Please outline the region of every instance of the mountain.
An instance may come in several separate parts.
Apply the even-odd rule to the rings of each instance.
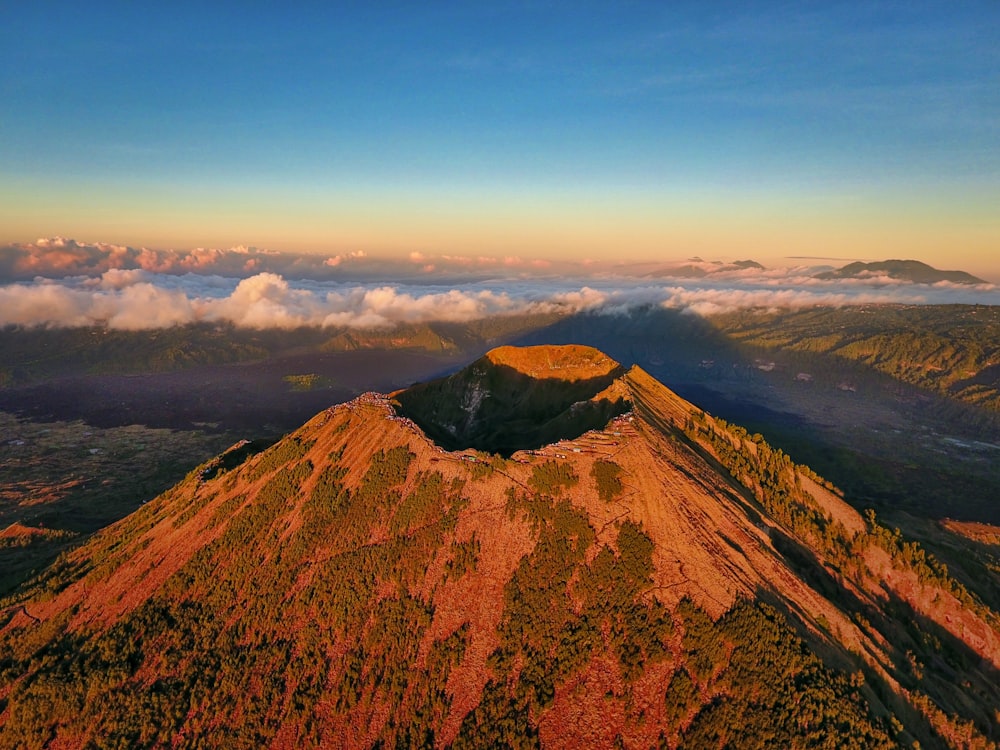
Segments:
[[[601,427],[625,409],[625,393],[615,380],[625,372],[618,363],[593,348],[567,345],[560,347],[501,347],[491,351],[470,366],[450,376],[412,387],[395,395],[404,411],[416,421],[432,439],[447,449],[473,448],[508,455],[519,448],[538,448],[565,435],[575,437],[588,429]]]
[[[280,433],[290,431],[330,403],[346,400],[369,389],[393,390],[456,368],[494,347],[566,317],[556,311],[526,314],[495,316],[462,323],[402,324],[394,328],[304,327],[293,329],[252,329],[229,325],[196,324],[149,330],[118,330],[100,326],[84,328],[0,327],[0,411],[41,419],[82,420],[101,426],[141,425],[193,429],[200,423],[212,423],[225,430],[247,430],[266,423]]]
[[[587,343],[623,363],[635,363],[705,410],[759,433],[848,492],[848,500],[859,509],[873,507],[896,525],[906,525],[898,511],[937,520],[949,517],[1000,524],[1000,507],[993,500],[1000,491],[1000,462],[993,460],[1000,441],[1000,307],[981,305],[851,305],[840,308],[735,311],[703,317],[660,308],[637,309],[625,315],[579,314],[516,341],[520,344]],[[952,557],[947,563],[954,569],[961,561]]]
[[[628,370],[586,346],[497,349],[456,375],[386,397],[370,393],[323,412],[265,451],[243,444],[191,472],[183,482],[71,552],[2,606],[0,649],[0,746],[509,747],[991,747],[1000,732],[1000,617],[916,544],[851,509],[829,484],[761,439],[695,408],[636,366]],[[563,417],[577,410],[597,416],[606,401],[615,415],[602,425]],[[532,422],[563,431],[541,446]],[[427,435],[448,435],[467,447],[449,451]],[[483,452],[496,431],[503,435],[504,454]]]
[[[566,316],[556,313],[532,313],[485,318],[462,323],[440,322],[413,324],[400,324],[386,328],[345,328],[332,335],[317,349],[322,352],[346,352],[362,350],[398,350],[415,349],[435,353],[482,352],[491,344],[507,340],[525,331],[536,330],[559,320]]]
[[[692,258],[687,263],[658,264],[640,275],[656,278],[668,277],[673,278],[687,278],[692,279],[703,278],[720,273],[747,270],[747,269],[764,270],[764,265],[750,259],[732,262],[706,261],[699,258]],[[632,266],[636,271],[639,268]]]
[[[837,359],[860,363],[920,389],[1000,413],[1000,306],[869,306],[865,305],[837,309],[817,307],[799,310],[738,312],[715,316],[712,322],[732,341],[770,350],[827,355],[830,370]]]
[[[917,260],[887,260],[879,262],[853,262],[839,269],[816,274],[815,278],[828,280],[854,278],[862,278],[874,276],[887,276],[891,278],[916,283],[932,284],[940,282],[950,282],[960,284],[984,284],[988,282],[963,271],[941,271]]]

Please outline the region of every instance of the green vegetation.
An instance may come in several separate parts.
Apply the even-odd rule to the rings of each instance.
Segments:
[[[211,519],[223,533],[202,548],[141,605],[108,628],[82,636],[66,628],[67,618],[46,623],[44,632],[26,629],[0,643],[0,684],[8,688],[0,745],[32,747],[54,740],[125,747],[154,745],[251,747],[278,742],[316,748],[351,730],[383,746],[426,746],[439,737],[454,703],[448,679],[462,662],[472,635],[469,622],[435,637],[421,656],[436,611],[425,582],[432,561],[446,545],[441,581],[458,580],[481,570],[482,543],[477,535],[454,538],[467,481],[447,481],[439,471],[413,471],[413,453],[404,445],[377,451],[354,490],[349,488],[341,447],[317,470],[307,457],[313,443],[293,436],[253,460],[208,479],[195,470],[182,485],[129,520],[128,536],[105,536],[82,567],[67,559],[41,583],[55,591],[91,570],[109,571],[135,554],[146,531],[196,507],[207,483],[225,484],[234,474],[257,485],[250,498],[236,493]],[[508,511],[532,517],[536,544],[505,585],[497,648],[488,659],[492,676],[478,705],[463,718],[454,748],[537,743],[540,719],[553,708],[556,694],[597,661],[617,668],[625,685],[638,685],[652,668],[674,675],[660,687],[669,720],[663,735],[690,746],[727,732],[748,747],[766,734],[768,715],[778,736],[874,744],[886,738],[848,682],[812,658],[778,614],[746,602],[715,623],[689,602],[674,614],[651,596],[653,542],[637,523],[621,521],[610,544],[600,544],[587,516],[561,495],[579,481],[566,462],[542,462],[531,479],[532,493],[511,489]],[[624,692],[607,696],[630,727],[643,724],[643,709]],[[621,469],[607,461],[592,478],[614,489]],[[788,696],[815,693],[810,702],[790,701]]]
[[[928,305],[908,306],[879,305],[838,308],[818,308],[778,313],[742,312],[713,318],[726,335],[739,342],[764,349],[828,355],[863,364],[907,383],[965,403],[1000,412],[1000,308],[993,306]]]
[[[478,561],[481,551],[481,545],[474,531],[472,536],[469,540],[461,542],[454,541],[451,546],[451,553],[445,565],[445,580],[452,578],[456,579],[476,570]]]
[[[921,583],[935,586],[953,595],[963,603],[989,620],[995,619],[994,615],[960,583],[949,575],[947,567],[925,552],[916,541],[904,541],[899,530],[891,531],[877,523],[874,511],[866,510],[868,534],[850,534],[840,522],[832,520],[802,487],[800,477],[805,476],[836,490],[806,467],[794,464],[780,449],[774,449],[758,434],[750,435],[741,427],[730,425],[720,419],[707,420],[702,414],[689,421],[686,433],[694,442],[706,437],[723,467],[741,484],[751,490],[755,498],[773,518],[809,547],[820,551],[840,571],[857,577],[863,575],[860,555],[869,545],[877,546],[889,553],[894,565],[901,570],[915,572]]]
[[[830,670],[802,642],[779,613],[765,604],[741,601],[714,623],[688,601],[678,608],[683,623],[687,678],[675,676],[664,695],[672,714],[684,718],[694,716],[681,732],[681,748],[721,747],[756,748],[807,747],[868,748],[898,746],[894,739],[895,732],[872,717],[867,702],[850,676]],[[695,686],[700,696],[715,695],[696,707]]]
[[[718,746],[761,748],[784,746],[890,747],[894,744],[849,677],[825,668],[775,610],[758,603],[740,601],[716,623],[687,599],[673,615],[653,598],[641,596],[652,575],[652,543],[639,526],[627,521],[619,527],[615,548],[604,545],[588,565],[583,552],[596,540],[587,519],[564,500],[554,503],[543,524],[536,525],[538,539],[534,552],[524,558],[506,589],[500,646],[489,659],[494,676],[484,689],[483,700],[464,720],[454,748],[491,746],[538,747],[538,720],[551,706],[558,690],[595,659],[612,656],[626,683],[633,683],[659,664],[673,664],[673,675],[662,689],[667,721],[660,738],[691,748]],[[624,693],[605,696],[625,715],[625,726],[642,723],[642,710]],[[681,626],[683,651],[676,654],[670,647],[676,627]],[[538,500],[521,496],[515,499],[530,513]]]
[[[743,486],[751,490],[754,497],[773,518],[798,537],[819,544],[821,549],[832,558],[846,563],[850,555],[849,546],[851,538],[841,523],[831,521],[822,509],[801,486],[799,476],[808,476],[824,484],[808,467],[797,465],[782,450],[772,448],[760,434],[751,435],[743,428],[697,412],[690,418],[685,428],[686,435],[696,444],[706,439],[719,463]]]
[[[397,326],[378,329],[348,329],[331,336],[322,346],[322,351],[352,351],[368,349],[415,349],[430,352],[448,352],[458,350],[458,345],[455,339],[463,340],[461,334],[456,335],[438,326],[431,324],[401,324]]]
[[[891,530],[877,521],[875,512],[869,508],[865,513],[866,522],[868,527],[867,543],[878,546],[889,554],[893,564],[897,569],[915,573],[921,584],[934,586],[952,595],[961,603],[987,620],[1000,626],[1000,617],[994,613],[960,583],[949,575],[948,567],[923,549],[918,542],[905,540],[899,528]]]
[[[622,472],[621,467],[614,462],[601,459],[594,462],[591,471],[591,476],[595,481],[600,498],[606,502],[611,502],[623,493],[623,485],[620,477]]]
[[[971,746],[995,733],[993,674],[978,655],[873,576],[868,560],[885,561],[936,596],[955,596],[967,609],[996,624],[993,614],[933,556],[868,515],[866,528],[852,533],[806,491],[823,480],[757,435],[697,412],[668,437],[679,456],[693,449],[729,483],[724,501],[760,523],[774,519],[771,542],[778,556],[886,649],[884,666],[903,688],[897,691],[866,661],[839,647],[844,619],[766,592],[709,613],[689,597],[676,602],[653,539],[624,494],[630,451],[594,461],[587,477],[577,474],[590,461],[532,459],[529,469],[495,455],[464,462],[417,445],[385,445],[355,464],[355,433],[320,421],[259,454],[246,445],[196,468],[177,486],[74,554],[64,555],[17,598],[4,601],[0,650],[0,746],[191,747],[329,746],[430,747],[538,746],[546,731],[587,731],[576,716],[601,716],[619,746],[708,747],[895,747],[951,732]],[[48,620],[41,605],[83,578],[89,592],[107,588],[129,606],[89,599]],[[163,532],[189,546],[165,580],[144,573],[171,559],[148,547]],[[598,506],[599,526],[583,509],[593,493],[611,508]],[[679,572],[696,592],[700,574],[691,564]],[[593,482],[582,501],[573,495],[580,482]],[[833,651],[844,673],[821,660]],[[639,440],[655,425],[636,424]],[[196,526],[209,529],[202,538],[186,533]]]
[[[395,533],[407,532],[438,520],[441,513],[441,505],[449,495],[445,488],[444,477],[438,472],[418,474],[415,489],[399,502],[389,527]],[[461,485],[452,489],[452,495],[461,490]]]
[[[553,461],[548,461],[534,465],[529,485],[536,493],[548,495],[558,495],[565,489],[571,488],[577,484],[579,480],[569,463]]]
[[[749,435],[744,429],[696,413],[684,430],[694,446],[707,443],[722,465],[791,536],[771,535],[775,546],[809,583],[848,612],[863,629],[876,631],[898,649],[898,672],[931,695],[933,708],[922,712],[937,717],[941,726],[975,726],[987,735],[996,717],[984,715],[956,697],[949,684],[927,680],[922,664],[946,665],[954,673],[975,674],[974,658],[957,638],[915,611],[913,606],[890,595],[890,602],[881,608],[864,605],[854,597],[852,586],[864,590],[882,586],[882,574],[869,569],[865,552],[876,548],[887,553],[893,568],[903,574],[913,574],[919,585],[929,588],[927,592],[912,591],[912,596],[939,600],[943,594],[953,596],[964,607],[994,628],[1000,627],[1000,617],[950,574],[947,567],[914,541],[905,541],[899,529],[891,530],[878,523],[873,510],[866,511],[866,530],[852,534],[840,523],[827,516],[802,488],[801,476],[823,482],[805,467],[795,465],[782,451],[771,448],[759,435]],[[823,619],[816,624],[830,633],[830,624]]]
[[[303,458],[312,446],[312,442],[304,442],[296,437],[290,437],[279,442],[260,455],[248,470],[245,475],[249,481],[255,481],[270,473],[294,463]]]
[[[501,316],[462,324],[434,323],[426,325],[403,325],[389,330],[362,332],[355,329],[309,327],[292,330],[242,328],[227,324],[195,324],[159,329],[134,331],[110,329],[99,326],[80,328],[22,328],[10,326],[0,328],[0,349],[5,355],[0,367],[0,388],[28,384],[67,374],[135,374],[178,371],[200,367],[267,360],[295,352],[337,352],[364,349],[414,349],[445,354],[482,349],[485,343],[513,337],[520,333],[550,324],[561,317],[553,314]]]
[[[137,425],[104,429],[80,422],[33,422],[0,412],[0,433],[5,436],[0,463],[0,532],[15,523],[24,527],[21,533],[12,530],[10,538],[0,538],[0,598],[56,560],[56,556],[85,542],[95,532],[127,515],[183,479],[192,469],[236,441],[231,435],[153,429]]]
[[[45,633],[29,630],[0,644],[0,685],[11,688],[5,703],[11,708],[0,731],[0,745],[33,747],[57,735],[75,744],[126,747],[156,745],[254,747],[274,741],[281,732],[296,747],[320,747],[330,742],[329,714],[320,701],[330,701],[360,725],[368,721],[375,705],[390,706],[399,717],[383,729],[385,738],[422,743],[439,731],[452,699],[446,688],[449,673],[465,653],[466,626],[436,642],[418,668],[416,648],[433,615],[432,605],[414,593],[443,537],[451,535],[464,502],[461,481],[445,483],[439,473],[418,473],[412,492],[402,492],[413,456],[404,445],[377,452],[355,491],[347,489],[339,450],[318,474],[305,456],[312,443],[292,437],[239,470],[247,481],[265,480],[249,502],[239,495],[216,515],[224,533],[201,549],[145,603],[107,630],[83,638],[66,630],[64,620]],[[97,550],[83,569],[67,560],[52,570],[44,585],[56,590],[98,565],[110,569],[136,552],[133,545],[119,546],[109,534],[105,551]],[[187,513],[200,473],[192,472],[186,485],[132,517],[129,539],[151,527],[167,508]],[[475,537],[454,545],[450,575],[457,577],[475,569],[479,546]],[[369,534],[381,526],[397,530],[372,545]],[[327,648],[335,641],[344,645],[345,657],[334,660]],[[290,534],[287,521],[300,508],[302,523]],[[314,477],[316,486],[304,497],[301,486]]]
[[[0,348],[6,353],[3,369],[7,387],[71,373],[128,374],[175,371],[200,366],[224,364],[262,359],[281,345],[284,332],[269,332],[203,324],[191,325],[145,331],[114,330],[101,327],[77,328],[29,329],[11,327],[0,329]]]
[[[313,373],[307,374],[287,375],[282,378],[289,386],[292,391],[305,392],[331,387],[336,384],[331,378]]]

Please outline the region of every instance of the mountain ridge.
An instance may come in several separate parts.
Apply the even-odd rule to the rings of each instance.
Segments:
[[[951,581],[918,548],[850,508],[825,482],[762,441],[699,411],[636,366],[612,379],[632,407],[598,427],[499,457],[471,448],[447,452],[407,415],[400,399],[370,393],[322,412],[270,449],[195,469],[185,481],[62,560],[6,607],[0,649],[0,741],[28,741],[42,733],[72,744],[110,735],[142,744],[211,743],[318,746],[336,736],[345,747],[368,747],[378,742],[458,747],[529,738],[544,745],[700,746],[721,727],[740,747],[810,736],[848,746],[889,746],[919,738],[924,747],[958,747],[963,736],[985,744],[996,727],[986,708],[997,698],[1000,645],[996,615]],[[780,697],[795,682],[819,710],[809,718]],[[956,695],[947,676],[961,667],[971,689]],[[911,612],[911,623],[888,612]],[[966,651],[982,663],[966,666]]]
[[[828,280],[869,277],[875,275],[885,275],[893,279],[929,284],[944,282],[970,285],[987,283],[986,281],[964,271],[950,271],[940,270],[920,261],[891,259],[885,261],[867,262],[855,261],[836,270],[817,273],[814,278]]]

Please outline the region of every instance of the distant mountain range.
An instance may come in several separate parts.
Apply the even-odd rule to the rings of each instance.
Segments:
[[[456,374],[387,396],[370,393],[324,411],[265,451],[243,443],[191,472],[184,481],[57,562],[0,609],[0,746],[487,747],[989,747],[1000,734],[1000,617],[918,545],[848,506],[831,485],[764,441],[691,405],[636,366],[627,370],[597,350],[578,345],[496,349]]]
[[[931,284],[941,282],[950,282],[958,284],[984,284],[988,282],[963,271],[943,271],[916,260],[888,260],[877,262],[853,262],[837,270],[824,272],[814,275],[818,279],[830,280],[879,276],[887,276],[894,279],[918,283]]]
[[[639,271],[639,275],[655,278],[661,277],[684,278],[692,279],[703,278],[716,274],[725,272],[742,271],[750,269],[764,270],[764,266],[754,260],[745,260],[732,262],[710,261],[705,261],[700,258],[694,258],[682,263],[654,264],[647,270],[643,268],[643,263],[631,267],[633,272]]]

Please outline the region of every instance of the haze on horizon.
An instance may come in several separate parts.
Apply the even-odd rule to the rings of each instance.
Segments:
[[[227,249],[161,250],[54,238],[0,247],[0,326],[49,327],[104,326],[115,329],[152,329],[199,323],[225,323],[247,328],[349,327],[382,328],[410,323],[463,322],[507,315],[591,312],[614,315],[653,305],[704,315],[743,309],[767,309],[876,304],[1000,304],[1000,284],[944,281],[917,283],[879,271],[867,271],[854,278],[823,279],[816,272],[829,266],[804,265],[768,268],[752,261],[732,263],[691,259],[679,263],[549,262],[516,257],[435,256],[418,253],[396,260],[372,258],[361,252],[332,256],[284,253],[241,247]]]
[[[814,258],[861,259],[912,258],[997,280],[1000,242],[1000,5],[986,1],[955,4],[867,3],[491,4],[253,6],[228,3],[163,5],[49,2],[13,5],[0,29],[0,223],[2,244],[58,235],[138,247],[178,248],[250,246],[333,257],[407,260],[417,255],[597,262],[752,258],[769,266],[810,264]]]

